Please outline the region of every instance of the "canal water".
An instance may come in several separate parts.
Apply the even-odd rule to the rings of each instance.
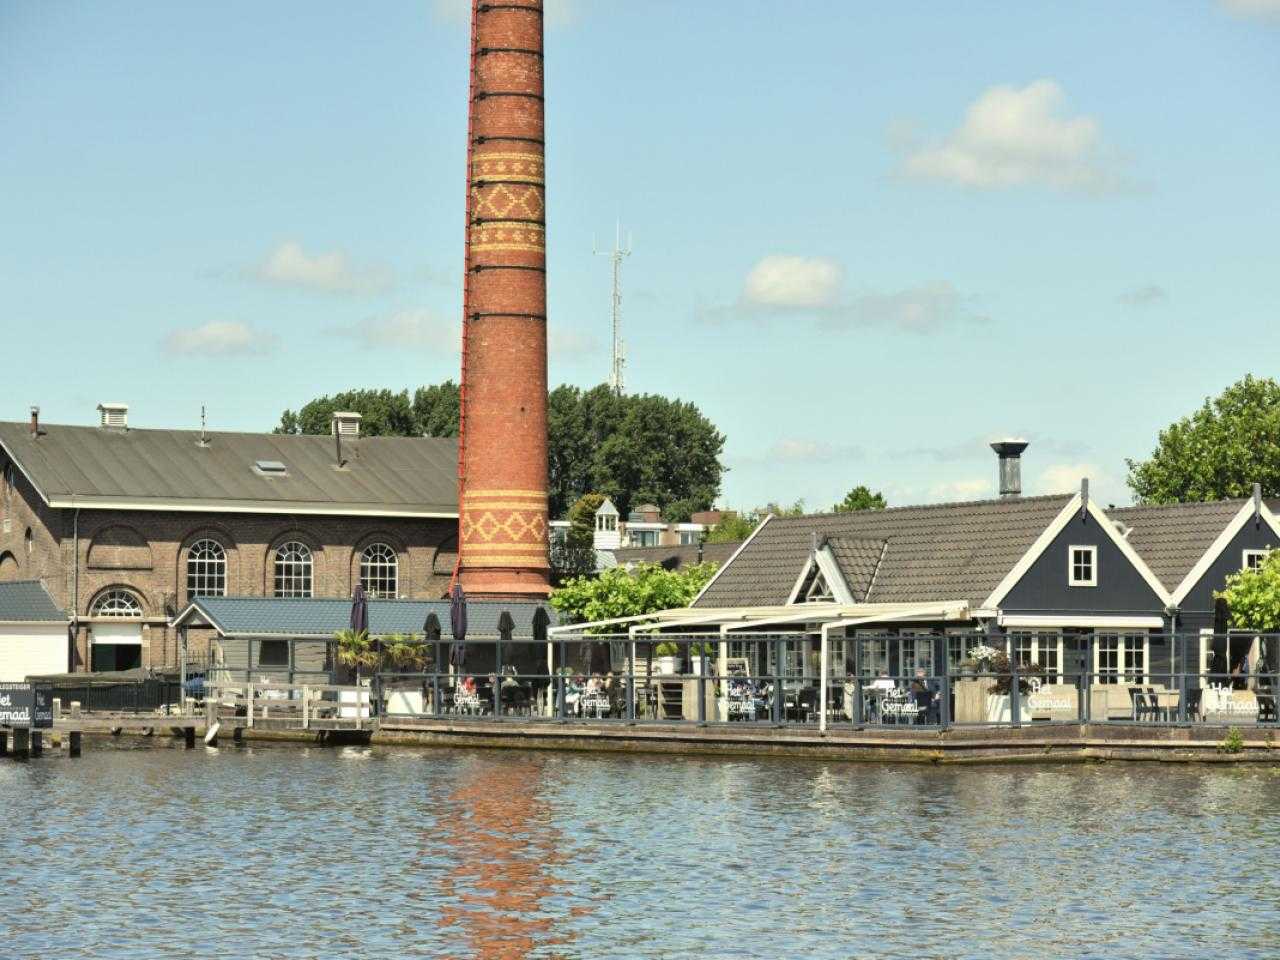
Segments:
[[[59,958],[654,957],[970,957],[997,958],[1275,957],[1280,954],[1280,845],[1275,841],[1280,777],[1272,768],[1155,765],[943,767],[555,754],[261,746],[192,750],[93,741],[80,760],[0,761],[0,801],[6,813],[0,849],[0,955]]]

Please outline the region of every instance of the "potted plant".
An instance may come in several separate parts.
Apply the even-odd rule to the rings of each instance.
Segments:
[[[988,645],[981,643],[969,649],[969,656],[975,663],[977,672],[982,673],[991,672],[993,663],[998,656],[1002,656],[998,650]]]
[[[673,641],[661,641],[654,648],[655,657],[656,673],[674,675],[679,673],[680,651],[679,645]]]

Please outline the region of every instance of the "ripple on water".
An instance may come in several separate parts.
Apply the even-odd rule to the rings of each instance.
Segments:
[[[324,956],[485,957],[1012,957],[1272,956],[1280,921],[1280,864],[1264,824],[1280,799],[1280,779],[1268,769],[1154,766],[963,768],[514,753],[254,747],[191,752],[93,743],[82,759],[0,764],[0,804],[31,816],[10,819],[0,837],[4,889],[27,909],[0,922],[6,954],[90,958],[226,955],[292,958]]]

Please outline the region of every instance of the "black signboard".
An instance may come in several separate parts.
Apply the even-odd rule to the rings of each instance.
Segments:
[[[53,727],[52,692],[51,687],[22,683],[0,683],[0,725],[13,727],[48,728]]]

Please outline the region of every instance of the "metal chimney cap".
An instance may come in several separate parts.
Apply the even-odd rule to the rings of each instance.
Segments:
[[[1029,441],[1014,438],[1010,438],[991,442],[989,447],[1001,457],[1012,456],[1019,456],[1029,445]]]

